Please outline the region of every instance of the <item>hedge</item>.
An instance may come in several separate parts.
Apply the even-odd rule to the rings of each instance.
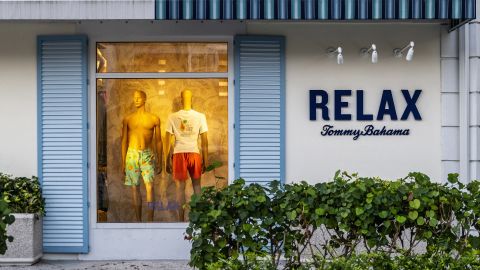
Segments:
[[[194,195],[190,203],[190,222],[185,235],[192,243],[190,265],[201,269],[216,268],[230,269],[235,264],[241,269],[255,269],[258,265],[265,264],[272,268],[301,269],[308,262],[313,268],[324,269],[326,262],[332,263],[368,255],[385,256],[397,260],[403,256],[407,258],[421,258],[448,257],[457,260],[467,255],[477,257],[480,241],[478,234],[480,227],[480,181],[473,181],[466,185],[458,182],[458,174],[449,174],[447,183],[443,184],[430,181],[429,177],[421,173],[410,173],[407,177],[393,181],[376,178],[367,178],[338,171],[332,181],[310,185],[305,182],[283,185],[276,181],[265,187],[257,184],[246,185],[241,178],[222,190],[205,187],[200,195]]]

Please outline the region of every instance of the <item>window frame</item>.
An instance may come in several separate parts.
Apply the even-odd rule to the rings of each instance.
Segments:
[[[166,222],[144,223],[127,223],[125,222],[105,223],[97,221],[97,133],[96,125],[97,111],[96,95],[97,87],[96,83],[97,79],[191,79],[214,78],[226,78],[228,82],[228,161],[227,168],[228,174],[227,185],[234,181],[234,159],[235,155],[234,134],[235,134],[234,127],[235,114],[234,105],[234,48],[234,36],[214,36],[190,37],[186,36],[180,37],[170,36],[172,37],[152,38],[123,38],[119,39],[111,38],[90,38],[89,56],[92,61],[90,61],[88,90],[89,94],[89,104],[88,127],[89,140],[88,167],[89,185],[88,198],[91,229],[184,229],[188,227],[188,222]],[[208,73],[202,72],[148,73],[150,72],[138,73],[97,73],[96,64],[97,55],[96,51],[98,43],[110,43],[108,42],[143,43],[141,42],[164,43],[227,43],[227,72],[214,72]]]

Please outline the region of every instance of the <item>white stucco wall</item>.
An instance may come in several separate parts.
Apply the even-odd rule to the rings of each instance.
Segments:
[[[27,176],[38,175],[37,168],[37,110],[36,49],[36,39],[38,35],[47,34],[70,34],[74,29],[74,24],[45,24],[21,23],[0,23],[0,34],[1,38],[0,47],[0,140],[0,172],[8,173],[18,176]]]
[[[77,31],[88,34],[92,45],[96,41],[148,41],[153,40],[166,41],[192,41],[212,38],[216,40],[231,40],[235,34],[284,35],[286,39],[286,170],[288,182],[304,180],[311,182],[325,181],[331,178],[338,168],[369,176],[379,176],[393,178],[405,176],[409,171],[423,171],[435,179],[439,178],[441,169],[440,140],[441,135],[440,82],[440,27],[436,25],[426,25],[278,24],[209,23],[201,24],[190,22],[145,23],[139,22],[120,23],[108,22],[89,22],[77,26]],[[406,137],[362,137],[357,142],[348,137],[323,137],[319,135],[323,121],[313,122],[309,121],[308,94],[309,89],[324,89],[331,93],[335,89],[365,89],[365,102],[366,112],[376,114],[382,89],[390,89],[394,91],[399,118],[404,109],[404,102],[399,90],[404,89],[422,89],[423,93],[417,104],[423,119],[422,121],[385,121],[386,126],[411,128],[411,135]],[[186,224],[96,224],[96,212],[92,210],[90,216],[90,253],[78,257],[84,260],[111,259],[189,259],[189,243],[182,238]],[[393,48],[405,45],[411,40],[416,42],[414,62],[410,62],[392,57]],[[379,53],[379,64],[373,65],[359,54],[360,48],[376,42]],[[337,65],[334,58],[328,58],[324,52],[328,46],[343,46],[345,62],[341,67]],[[90,204],[96,205],[94,165],[92,165],[90,174]],[[94,86],[90,85],[90,126],[95,127]],[[346,123],[332,123],[336,126],[351,127],[362,127],[366,124],[354,120]],[[95,142],[90,141],[91,165],[95,163]],[[354,97],[349,97],[350,107],[354,111]],[[229,155],[233,161],[234,147],[230,147]],[[233,75],[233,63],[231,59],[229,72]],[[91,47],[90,58],[94,58],[94,51]],[[233,85],[230,85],[230,92],[233,97]],[[93,129],[91,138],[95,137]]]
[[[291,182],[305,180],[312,183],[331,179],[336,171],[340,169],[358,173],[363,176],[377,176],[393,179],[406,176],[409,172],[416,171],[424,172],[437,181],[441,181],[441,158],[440,57],[440,29],[439,25],[339,24],[333,25],[260,24],[248,26],[248,34],[277,34],[286,36],[286,181]],[[383,89],[391,89],[393,93],[399,120],[405,105],[400,89],[409,89],[412,95],[414,89],[423,89],[417,105],[423,120],[415,122],[411,114],[408,121],[390,121],[388,116],[382,121],[356,121],[355,116],[356,101],[355,92],[342,100],[349,102],[349,108],[342,111],[352,113],[352,121],[323,121],[320,116],[321,112],[317,111],[317,121],[309,121],[309,89],[321,89],[329,92],[330,117],[333,117],[333,90],[338,89],[365,90],[365,112],[376,116]],[[361,128],[369,124],[379,127],[410,129],[410,136],[397,136],[361,137],[354,141],[351,136],[333,137],[324,137],[319,134],[326,123],[342,129]],[[414,60],[410,62],[393,57],[394,48],[403,47],[411,41],[415,42]],[[372,64],[369,59],[361,56],[360,51],[361,47],[369,47],[372,42],[376,44],[379,57],[378,64]],[[337,65],[335,58],[327,57],[326,48],[343,46],[344,65]]]
[[[94,41],[157,40],[207,40],[211,38],[231,40],[235,34],[284,35],[286,39],[286,174],[287,182],[306,180],[312,183],[330,179],[338,168],[368,176],[380,176],[390,178],[402,177],[411,171],[422,171],[439,181],[441,169],[440,27],[436,25],[354,24],[278,24],[208,23],[202,24],[191,22],[179,23],[121,22],[88,22],[80,25],[54,24],[0,24],[0,33],[3,40],[0,44],[0,119],[2,130],[0,137],[0,170],[18,175],[37,175],[36,98],[36,36],[43,34],[60,34],[83,33],[89,36],[91,47],[90,53],[91,71],[94,64]],[[348,137],[323,137],[319,134],[324,123],[320,118],[315,122],[309,121],[309,89],[326,89],[333,101],[333,89],[365,89],[365,112],[376,114],[382,90],[389,89],[393,90],[399,116],[403,112],[404,102],[399,91],[403,89],[423,89],[417,105],[424,120],[420,121],[373,122],[375,126],[386,125],[393,128],[410,128],[411,135],[406,137],[362,137],[355,141]],[[182,238],[186,224],[96,224],[96,210],[95,142],[90,140],[89,200],[91,205],[90,212],[90,253],[76,258],[87,260],[110,259],[187,259],[189,255],[189,243]],[[410,40],[416,41],[414,61],[410,62],[392,57],[392,49],[408,44]],[[360,56],[359,49],[373,43],[377,44],[380,62],[375,65]],[[343,46],[345,65],[337,65],[334,58],[328,58],[325,52],[329,46]],[[90,126],[95,127],[94,85],[90,84]],[[329,121],[335,126],[349,128],[362,127],[368,123],[354,120],[342,123]],[[345,99],[350,102],[350,111],[355,109],[353,96]],[[93,127],[89,138],[95,138],[95,131]],[[233,146],[228,154],[233,161]],[[233,75],[232,57],[229,72]],[[233,85],[230,83],[230,92],[233,97]]]

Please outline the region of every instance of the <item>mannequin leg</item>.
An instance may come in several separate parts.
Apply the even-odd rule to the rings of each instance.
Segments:
[[[201,190],[201,179],[192,179],[192,183],[194,194],[200,194]]]
[[[185,181],[183,181],[175,180],[176,190],[176,198],[178,206],[178,220],[181,222],[185,221],[184,220],[184,211],[183,206],[185,203]]]
[[[194,194],[200,194],[201,192],[201,180],[199,179],[192,179],[192,185]],[[186,205],[184,212],[185,212],[184,214],[187,218],[186,217],[185,221],[188,221],[188,218],[190,210],[190,206],[188,205]]]
[[[147,183],[146,181],[145,185],[146,189],[147,213],[147,221],[149,222],[153,222],[154,212],[154,192],[153,183]]]
[[[135,217],[137,222],[141,222],[142,218],[142,213],[141,196],[139,190],[139,186],[132,186],[132,196],[133,204],[135,212]]]

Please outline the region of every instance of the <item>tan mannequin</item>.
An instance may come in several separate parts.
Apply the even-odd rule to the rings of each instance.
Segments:
[[[180,148],[182,143],[183,137],[178,138],[174,133],[181,129],[183,128],[187,130],[194,140],[196,145],[196,138],[201,137],[201,157],[198,157],[198,162],[201,162],[201,174],[195,173],[195,169],[189,168],[188,173],[192,182],[193,189],[195,194],[199,194],[201,191],[201,176],[205,171],[205,169],[208,165],[208,140],[205,116],[192,110],[192,92],[188,90],[183,90],[181,96],[183,110],[173,114],[174,117],[180,113],[184,116],[192,114],[200,118],[204,118],[202,124],[192,124],[192,130],[189,130],[190,127],[186,120],[181,120],[187,125],[186,129],[182,122],[180,125],[174,123],[177,118],[170,116],[167,125],[166,139],[167,147],[167,154],[166,169],[167,173],[172,174],[173,172],[176,188],[176,200],[179,205],[179,209],[178,213],[180,222],[185,220],[183,206],[185,203],[185,179],[177,179],[185,177],[178,177],[179,163],[186,162],[191,165],[192,160],[184,161],[179,161],[174,156],[178,154],[186,154],[188,159],[188,155],[192,154],[199,155],[196,153],[189,153],[192,151],[183,152]],[[174,151],[171,150],[171,137],[175,138],[175,144]],[[170,129],[172,125],[177,126],[174,132],[174,128]],[[196,164],[196,166],[200,166],[200,164]],[[194,173],[192,174],[192,169]]]
[[[136,111],[123,119],[122,143],[122,170],[126,175],[125,184],[132,187],[132,198],[137,222],[141,221],[142,217],[141,208],[142,210],[141,196],[139,190],[139,180],[141,175],[145,184],[147,201],[148,205],[147,212],[147,221],[153,221],[154,209],[154,197],[153,182],[155,174],[160,174],[162,170],[163,153],[160,126],[160,121],[158,117],[145,111],[146,94],[142,91],[136,90],[133,97]],[[155,145],[152,141],[155,140]]]

